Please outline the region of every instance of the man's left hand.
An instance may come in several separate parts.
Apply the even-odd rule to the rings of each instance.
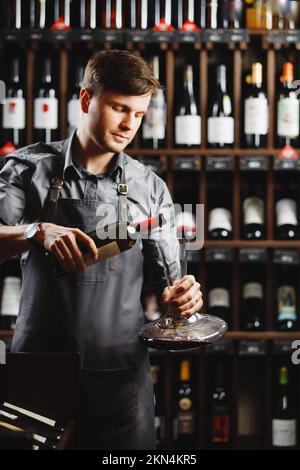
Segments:
[[[175,315],[177,314],[183,317],[188,318],[197,312],[202,308],[203,304],[202,297],[202,293],[200,289],[201,285],[198,283],[193,275],[187,275],[182,278],[174,282],[174,285],[170,287],[166,287],[162,295],[162,303],[167,306],[170,305]]]

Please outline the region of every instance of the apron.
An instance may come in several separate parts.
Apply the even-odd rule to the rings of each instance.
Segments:
[[[138,240],[131,249],[112,258],[101,261],[81,272],[56,276],[52,265],[41,250],[34,248],[21,258],[23,278],[21,303],[12,345],[12,351],[64,352],[79,351],[81,360],[79,447],[85,449],[155,449],[153,386],[149,364],[149,352],[138,340],[137,333],[144,323],[144,315],[140,300],[143,278],[143,257]],[[48,200],[46,220],[60,225],[79,228],[86,233],[96,228],[99,219],[95,212],[102,205],[99,201],[58,197],[63,181],[59,176],[52,179],[50,195]],[[116,216],[124,220],[127,216],[127,188],[124,165],[121,182],[118,186],[118,202],[114,204]]]

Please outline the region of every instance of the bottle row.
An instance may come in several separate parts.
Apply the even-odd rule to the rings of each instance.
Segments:
[[[50,142],[59,139],[60,109],[59,79],[57,75],[57,62],[49,56],[42,58],[36,65],[36,80],[33,86],[34,101],[33,120],[33,142],[40,141]],[[181,148],[196,148],[200,146],[203,139],[201,135],[201,119],[198,95],[198,82],[196,70],[190,62],[175,71],[177,76],[184,78],[180,85],[174,89],[174,146]],[[221,64],[210,70],[213,77],[209,90],[207,114],[207,146],[213,148],[232,148],[236,142],[233,99],[230,87],[228,87],[229,71],[227,65]],[[2,153],[8,153],[12,149],[26,144],[26,90],[24,65],[19,56],[9,60],[8,74],[2,78],[6,84],[6,97],[2,112]],[[267,148],[269,127],[269,105],[263,79],[263,67],[260,62],[252,63],[252,73],[247,78],[242,97],[241,108],[243,115],[243,122],[241,126],[241,139],[245,148]],[[275,104],[276,118],[274,147],[296,147],[300,145],[300,123],[298,91],[295,87],[294,76],[294,66],[292,62],[284,62]],[[166,148],[167,116],[167,106],[165,92],[162,88],[152,100],[142,123],[140,134],[140,146],[146,148]],[[67,115],[68,134],[78,127],[81,117],[81,109],[79,99],[79,93],[83,82],[84,70],[84,63],[80,61],[74,63],[70,75],[71,85],[68,90]],[[162,66],[159,56],[154,56],[150,60],[156,78],[163,80]]]
[[[0,8],[1,27],[11,29],[20,29],[24,28],[39,29],[67,30],[71,28],[98,29],[147,29],[152,28],[159,31],[171,31],[175,28],[184,31],[196,31],[200,29],[232,28],[236,29],[245,27],[256,29],[289,29],[293,30],[299,26],[299,5],[297,0],[250,0],[246,2],[239,0],[117,0],[1,0]]]
[[[198,414],[196,370],[192,361],[187,357],[180,360],[174,377],[174,393],[172,398],[173,432],[173,449],[195,449],[197,445],[196,435],[198,429],[202,425],[201,421],[205,420],[205,447],[210,449],[219,450],[233,448],[233,408],[238,408],[241,415],[250,412],[244,408],[251,407],[252,403],[243,403],[243,406],[233,398],[232,373],[229,362],[223,357],[210,362],[207,377],[207,384],[205,398],[205,416]],[[279,364],[274,367],[273,374],[273,395],[267,398],[272,400],[272,412],[271,421],[272,437],[271,441],[273,449],[298,449],[298,410],[295,389],[295,374],[287,361],[281,360]],[[164,389],[162,363],[153,359],[152,367],[155,401],[155,415],[157,447],[163,448],[165,436]],[[243,426],[243,416],[241,416],[239,428]],[[238,397],[240,401],[245,398],[238,393]],[[249,418],[249,422],[253,423],[253,416]]]
[[[267,285],[265,265],[248,263],[240,266],[239,292],[237,309],[239,313],[239,318],[237,327],[238,331],[265,331],[267,322]],[[299,290],[298,279],[299,273],[295,266],[282,265],[274,267],[274,278],[272,288],[272,324],[271,329],[275,331],[295,331],[299,329],[299,304],[300,300],[298,294]],[[204,296],[204,313],[215,315],[225,320],[231,330],[233,326],[233,306],[233,294],[232,290],[233,282],[232,269],[231,264],[206,263],[206,274],[207,278]],[[146,319],[153,321],[160,317],[159,309],[153,292],[149,286],[143,298]],[[199,278],[198,270],[191,265],[189,271]]]

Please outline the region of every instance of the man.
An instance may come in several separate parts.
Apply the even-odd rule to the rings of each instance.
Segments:
[[[19,150],[8,156],[0,178],[0,261],[20,253],[23,276],[23,289],[19,315],[12,345],[12,351],[81,351],[81,401],[80,444],[82,448],[107,449],[154,449],[153,396],[148,353],[145,347],[139,343],[137,333],[145,321],[140,299],[144,277],[153,282],[164,306],[171,301],[182,315],[190,316],[202,307],[202,297],[199,285],[192,276],[186,276],[168,290],[162,271],[162,265],[150,240],[138,241],[132,249],[86,268],[82,251],[87,250],[96,261],[97,251],[94,241],[86,234],[98,225],[100,209],[108,203],[114,206],[120,217],[126,217],[132,207],[137,205],[150,217],[153,202],[161,212],[171,208],[172,201],[165,183],[149,169],[122,152],[134,137],[147,110],[150,100],[160,85],[143,59],[125,51],[99,51],[88,62],[80,95],[82,121],[77,131],[67,140],[50,144],[37,143]],[[53,254],[65,270],[65,276],[57,276],[45,252]]]

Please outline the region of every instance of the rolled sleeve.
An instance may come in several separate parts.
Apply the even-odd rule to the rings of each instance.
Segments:
[[[31,166],[24,161],[24,162],[14,157],[6,157],[6,162],[1,171],[0,172],[0,225],[15,225],[19,223],[22,218],[23,218],[26,206],[26,193],[28,189],[33,170]]]

